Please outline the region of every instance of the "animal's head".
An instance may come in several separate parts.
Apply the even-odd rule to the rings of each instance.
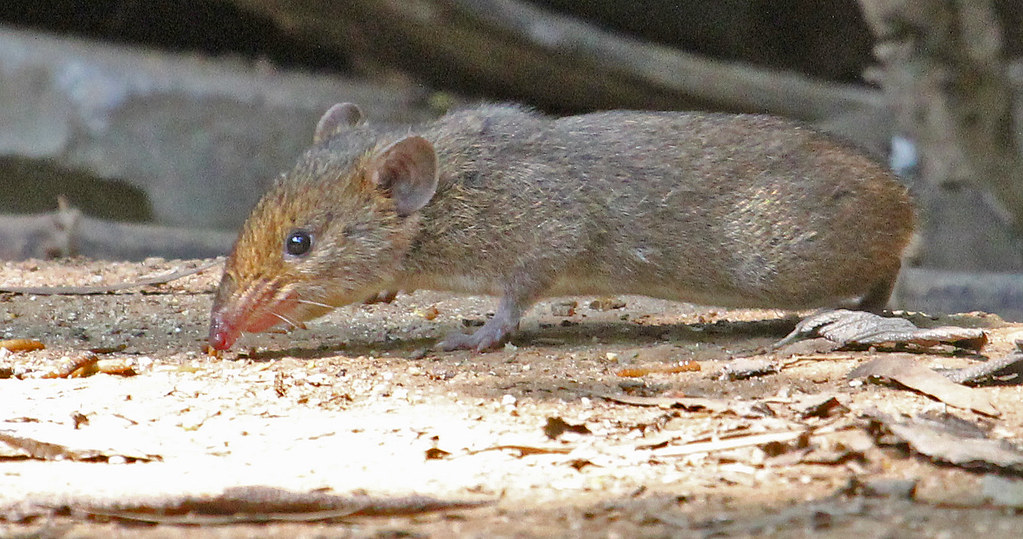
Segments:
[[[228,349],[243,332],[258,332],[280,325],[294,325],[321,315],[338,306],[363,300],[386,287],[407,250],[418,225],[418,211],[432,199],[438,182],[438,161],[431,142],[412,134],[396,140],[382,140],[362,122],[361,112],[351,103],[332,106],[318,123],[313,147],[265,194],[246,221],[226,263],[224,274],[212,308],[209,342],[216,349]]]

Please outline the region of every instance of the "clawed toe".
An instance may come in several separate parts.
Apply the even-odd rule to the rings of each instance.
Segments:
[[[444,351],[463,350],[474,350],[477,352],[483,352],[496,347],[500,344],[502,336],[493,336],[481,329],[473,334],[454,333],[450,334],[437,344],[438,348]]]

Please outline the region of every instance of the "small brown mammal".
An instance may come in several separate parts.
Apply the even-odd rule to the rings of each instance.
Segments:
[[[212,311],[210,345],[227,350],[241,334],[311,319],[341,305],[361,301],[382,290],[431,289],[502,296],[495,316],[472,335],[452,334],[440,346],[481,350],[497,345],[516,327],[523,312],[542,296],[636,294],[717,306],[802,309],[859,299],[861,308],[880,311],[888,301],[915,218],[906,189],[882,166],[850,146],[798,124],[768,116],[667,112],[604,112],[554,119],[514,106],[488,105],[456,112],[411,130],[383,131],[366,124],[356,105],[340,104],[328,111],[318,123],[312,149],[257,203],[230,254]]]

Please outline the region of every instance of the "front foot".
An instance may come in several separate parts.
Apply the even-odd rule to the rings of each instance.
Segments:
[[[444,351],[450,351],[462,349],[483,352],[498,347],[509,335],[511,331],[496,327],[488,327],[488,323],[472,334],[466,334],[458,332],[451,333],[438,343],[438,347]]]
[[[466,334],[459,332],[451,333],[438,343],[438,347],[444,351],[463,349],[481,352],[500,346],[511,333],[517,329],[519,317],[516,310],[499,307],[498,312],[473,334]]]
[[[480,352],[497,347],[517,328],[524,308],[523,305],[528,306],[527,302],[514,299],[512,295],[504,295],[501,300],[495,315],[476,331],[470,335],[457,332],[450,334],[437,345],[442,351],[450,351],[460,349],[474,350]]]
[[[449,334],[437,344],[437,348],[443,351],[466,350],[473,350],[477,352],[483,352],[496,347],[499,345],[503,336],[480,335],[480,330],[470,335],[457,332]]]

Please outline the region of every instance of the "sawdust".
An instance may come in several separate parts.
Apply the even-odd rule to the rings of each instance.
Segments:
[[[248,335],[220,358],[205,354],[208,313],[218,267],[173,283],[102,295],[70,296],[0,295],[0,339],[37,339],[46,349],[0,353],[9,376],[0,380],[0,433],[92,453],[89,459],[46,460],[0,444],[0,507],[8,507],[0,535],[55,531],[81,536],[187,536],[316,535],[639,536],[726,534],[935,534],[941,531],[1008,536],[1019,528],[1012,511],[992,507],[981,495],[981,473],[934,463],[868,431],[870,412],[898,415],[952,414],[1018,446],[1023,440],[1020,386],[1010,383],[979,388],[1000,414],[996,419],[953,408],[911,390],[847,380],[846,373],[887,350],[814,353],[807,359],[774,356],[767,347],[793,329],[797,318],[781,311],[727,311],[626,296],[624,308],[597,310],[606,299],[581,297],[571,310],[559,309],[556,299],[533,308],[510,345],[493,353],[433,352],[428,348],[440,335],[482,321],[497,301],[426,292],[400,296],[392,303],[348,306],[291,333]],[[456,500],[497,500],[494,506],[427,515],[312,523],[235,524],[201,528],[166,525],[145,527],[38,510],[88,500],[110,501],[208,495],[246,484],[386,498],[419,495]],[[139,264],[82,261],[9,263],[0,267],[0,283],[11,285],[90,285],[134,279],[182,268],[183,262],[152,260]],[[138,374],[46,379],[37,376],[62,361],[98,348],[104,358],[129,360]],[[876,500],[847,493],[849,483],[896,478],[917,480],[912,500]],[[778,360],[780,371],[737,381],[726,379],[723,366],[736,357]],[[992,322],[985,356],[1009,354],[1022,327]],[[911,356],[929,367],[964,368],[980,357],[938,349]],[[665,368],[684,361],[699,361],[700,371]],[[641,377],[618,376],[623,369],[641,370]],[[551,429],[559,421],[573,428]]]

